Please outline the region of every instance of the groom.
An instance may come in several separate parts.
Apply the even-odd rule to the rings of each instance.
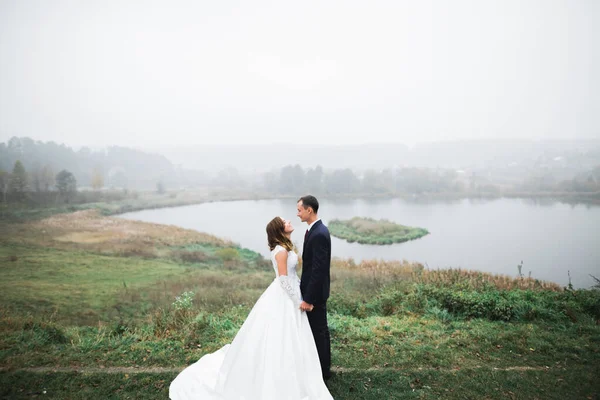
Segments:
[[[330,334],[327,323],[327,313],[326,304],[330,291],[330,277],[331,243],[329,231],[317,215],[319,206],[318,200],[314,196],[308,195],[300,198],[297,203],[297,216],[309,225],[305,235],[302,256],[302,271],[300,288],[303,298],[300,308],[306,311],[313,335],[321,364],[323,379],[327,380],[331,377],[330,366],[331,362],[330,341]]]

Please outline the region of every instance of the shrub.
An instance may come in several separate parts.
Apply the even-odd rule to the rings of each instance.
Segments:
[[[201,263],[209,261],[211,257],[205,253],[200,251],[175,250],[171,252],[171,257],[176,260],[188,263]]]
[[[218,257],[223,261],[235,261],[240,259],[240,256],[238,250],[234,248],[228,248],[223,248],[216,251],[215,254]]]
[[[117,251],[117,255],[124,257],[138,257],[148,259],[152,259],[158,256],[152,248],[138,247],[132,246],[128,246]]]
[[[173,307],[177,310],[187,310],[191,309],[193,300],[195,293],[191,291],[186,291],[181,294],[181,295],[176,297],[174,302],[173,303]]]
[[[574,292],[536,291],[515,289],[509,290],[499,290],[490,286],[483,289],[476,290],[453,287],[441,287],[430,285],[422,285],[423,294],[429,299],[438,302],[439,306],[456,315],[469,318],[482,318],[507,321],[514,320],[530,321],[535,320],[558,321],[570,321],[575,322],[581,317],[590,316],[596,319],[600,318],[600,292],[589,290],[581,290]]]

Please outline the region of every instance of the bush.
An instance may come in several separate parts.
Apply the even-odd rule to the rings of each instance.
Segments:
[[[173,303],[173,307],[177,310],[187,310],[191,309],[193,300],[195,293],[191,291],[187,291],[182,293],[182,295],[176,297],[174,302]]]
[[[426,314],[435,318],[445,324],[452,322],[454,318],[446,309],[442,309],[436,306],[432,306],[427,309],[427,310]]]
[[[216,256],[222,260],[223,261],[236,261],[240,259],[240,256],[238,250],[234,248],[223,248],[221,249],[220,249],[215,252]]]
[[[582,307],[582,311],[592,316],[597,320],[600,320],[600,290],[588,290],[586,291],[581,291],[577,292],[578,301]]]
[[[166,308],[160,308],[153,313],[151,322],[152,330],[152,334],[157,338],[164,338],[172,336],[175,332],[184,331],[190,326],[193,319],[193,313],[190,309],[175,310]]]
[[[254,266],[260,269],[269,269],[273,267],[272,261],[270,260],[265,259],[262,255],[258,254],[254,259]]]
[[[157,255],[152,248],[147,248],[135,247],[131,246],[118,250],[116,254],[122,257],[138,257],[146,259],[152,259],[157,257]]]
[[[587,290],[557,292],[553,291],[509,290],[501,290],[491,287],[480,290],[457,289],[456,287],[440,287],[429,285],[421,285],[423,292],[427,298],[437,302],[439,306],[456,315],[469,318],[482,318],[507,321],[514,320],[530,321],[535,320],[558,321],[569,321],[575,322],[581,317],[590,316],[596,319],[600,318],[600,292]]]
[[[192,251],[180,250],[176,250],[171,252],[171,257],[176,260],[188,263],[202,263],[211,260],[211,257],[205,253],[201,251]]]
[[[405,298],[405,294],[399,291],[389,291],[379,297],[378,302],[380,306],[381,314],[385,316],[393,315],[394,314],[398,314],[402,306],[403,298]]]
[[[331,297],[328,302],[328,308],[334,312],[338,314],[350,316],[358,318],[364,318],[373,313],[372,307],[367,307],[366,302],[357,301],[357,299],[353,297],[348,295],[339,294]]]

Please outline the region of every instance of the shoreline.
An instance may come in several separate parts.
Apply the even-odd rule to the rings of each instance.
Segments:
[[[136,192],[125,200],[113,201],[104,201],[76,204],[68,204],[58,207],[19,207],[4,204],[0,204],[0,221],[16,222],[47,217],[61,213],[67,213],[91,209],[98,209],[103,215],[110,216],[145,210],[178,207],[201,204],[212,202],[221,202],[259,200],[297,199],[300,195],[280,194],[259,192],[227,191],[221,192],[217,189],[212,191],[202,191],[188,190],[173,191],[160,195],[153,192]],[[398,193],[394,194],[390,193],[374,194],[368,193],[328,194],[317,194],[322,199],[401,199],[409,201],[439,202],[469,200],[484,200],[515,199],[588,206],[600,206],[600,193],[539,192],[541,193],[519,192],[497,193],[485,192],[461,193],[448,192],[444,193]]]
[[[181,196],[175,197],[168,193],[160,196],[148,192],[148,197],[141,197],[119,202],[91,203],[55,209],[45,210],[51,212],[43,213],[43,209],[30,210],[31,214],[39,211],[40,215],[29,218],[4,219],[9,223],[18,223],[45,219],[59,214],[69,214],[89,210],[96,210],[100,216],[121,218],[120,216],[130,213],[148,210],[157,210],[165,208],[175,208],[202,204],[206,203],[259,200],[275,200],[296,199],[296,196],[288,195],[276,195],[264,193],[237,192],[213,193],[203,192],[199,197],[199,192],[187,192],[175,192]],[[408,199],[427,200],[444,202],[450,200],[461,201],[471,199],[483,199],[491,201],[507,198],[512,199],[534,200],[536,198],[524,197],[486,196],[482,197],[458,197],[449,200],[445,195],[441,195],[407,196],[373,195],[358,197],[348,195],[340,196],[324,196],[323,199]],[[576,287],[579,289],[588,289],[594,285],[592,280],[588,285]],[[564,203],[561,199],[551,198],[539,199]],[[357,262],[361,262],[363,258],[343,257],[343,259],[351,259]],[[494,274],[503,275],[514,278],[519,276],[503,273],[491,273]],[[484,272],[478,269],[465,269],[463,270]],[[547,281],[562,285],[564,284],[553,281]],[[589,206],[591,204],[577,203]],[[438,270],[441,268],[434,268],[431,270]],[[451,267],[441,269],[452,269]],[[210,232],[205,232],[212,236]]]

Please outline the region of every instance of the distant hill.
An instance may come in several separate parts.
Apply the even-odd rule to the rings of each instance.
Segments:
[[[93,174],[98,173],[102,175],[105,187],[150,189],[156,188],[157,181],[172,181],[176,176],[176,168],[166,157],[158,154],[151,154],[141,151],[123,147],[112,146],[100,151],[93,151],[85,147],[76,151],[66,145],[53,142],[40,142],[27,137],[19,138],[13,137],[6,143],[0,143],[0,170],[11,171],[16,160],[20,160],[29,174],[34,174],[43,168],[48,167],[53,171],[53,175],[64,169],[73,173],[80,187],[90,186]]]
[[[306,169],[320,164],[324,169],[351,168],[355,170],[388,168],[395,166],[401,167],[458,168],[496,168],[516,163],[528,165],[533,165],[541,159],[549,157],[561,157],[567,154],[590,153],[600,155],[600,140],[553,140],[543,141],[521,140],[452,141],[417,144],[413,149],[403,144],[384,144],[344,145],[342,136],[339,146],[323,145],[292,145],[288,144],[250,145],[171,146],[152,150],[163,154],[172,161],[186,168],[199,169],[211,172],[218,171],[226,167],[232,167],[249,173],[261,172],[291,164],[298,164]]]

